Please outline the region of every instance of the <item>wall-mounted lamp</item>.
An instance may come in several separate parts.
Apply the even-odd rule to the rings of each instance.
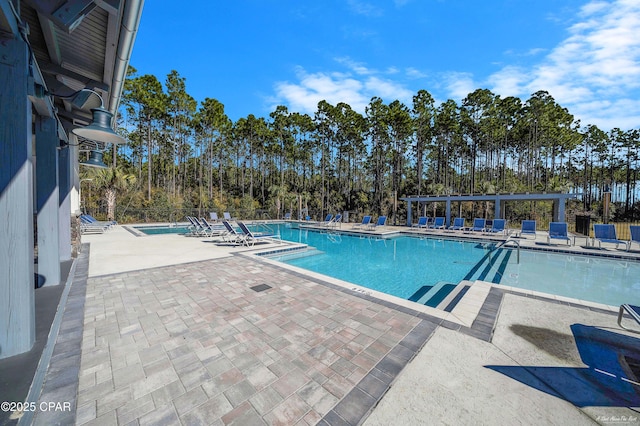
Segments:
[[[97,168],[109,168],[103,161],[103,152],[96,150],[91,150],[89,154],[89,158],[85,161],[79,163],[85,166]]]
[[[111,126],[113,114],[104,108],[103,98],[96,92],[90,89],[83,89],[79,92],[88,91],[99,97],[101,104],[100,108],[92,108],[91,110],[93,117],[92,121],[88,126],[75,128],[71,131],[76,135],[91,140],[105,143],[118,144],[122,144],[126,143],[126,140],[116,133]]]

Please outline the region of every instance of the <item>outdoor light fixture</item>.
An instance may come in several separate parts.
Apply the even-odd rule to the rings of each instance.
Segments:
[[[109,168],[103,161],[103,152],[96,150],[91,150],[89,156],[88,160],[79,163],[85,166],[97,168]]]
[[[92,108],[91,110],[93,117],[92,121],[88,126],[75,128],[71,131],[76,135],[86,139],[105,143],[118,144],[122,144],[126,143],[126,140],[116,133],[111,126],[113,114],[104,108],[104,104],[102,96],[96,92],[90,89],[83,89],[79,92],[88,91],[99,97],[101,104],[100,108]]]

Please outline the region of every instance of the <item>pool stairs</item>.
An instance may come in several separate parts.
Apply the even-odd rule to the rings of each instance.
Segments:
[[[490,282],[498,285],[501,281],[512,254],[513,254],[515,249],[499,247],[491,250],[472,268],[465,278],[465,280],[473,281],[477,280]]]
[[[464,280],[457,284],[444,281],[439,281],[434,286],[426,285],[422,287],[411,296],[408,300],[427,306],[450,312],[464,295],[467,291],[472,283],[469,281]]]
[[[271,259],[279,261],[284,261],[301,258],[323,254],[324,252],[313,247],[307,247],[300,248],[286,252],[282,252],[266,255]]]

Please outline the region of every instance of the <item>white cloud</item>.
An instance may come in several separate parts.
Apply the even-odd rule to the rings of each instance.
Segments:
[[[419,79],[426,78],[427,74],[413,67],[410,67],[405,70],[407,77],[414,79]]]
[[[369,17],[378,17],[383,15],[383,10],[380,8],[372,4],[365,1],[357,0],[348,0],[347,4],[352,11],[357,14],[363,15]]]
[[[524,90],[524,85],[528,82],[529,76],[526,70],[520,67],[512,66],[507,66],[490,76],[488,80],[489,85],[491,86],[494,93],[499,94],[503,97],[512,96],[518,96],[522,94]]]
[[[348,68],[358,74],[363,75],[367,75],[372,74],[376,71],[369,70],[365,65],[360,62],[355,61],[348,57],[340,57],[335,59],[335,61],[346,66]]]
[[[356,111],[363,113],[371,98],[375,96],[382,98],[386,102],[391,102],[395,100],[399,100],[404,103],[410,105],[414,91],[408,89],[400,83],[373,75],[366,75],[355,77],[350,74],[337,72],[329,73],[325,72],[307,73],[303,68],[297,68],[297,82],[277,82],[274,87],[276,94],[270,101],[273,107],[279,104],[286,104],[290,110],[305,113],[312,115],[316,112],[318,102],[324,100],[333,105],[343,102],[348,104]]]
[[[287,82],[279,82],[275,84],[276,98],[272,100],[277,104],[287,104],[290,110],[304,113],[313,114],[317,109],[317,104],[324,99],[332,105],[342,102],[348,103],[354,109],[363,111],[369,99],[363,95],[363,83],[346,75],[338,73],[330,74],[320,72],[311,74],[299,67],[297,74],[299,82],[295,83]]]
[[[457,100],[461,100],[478,88],[478,86],[474,81],[471,73],[455,72],[451,72],[443,75],[442,78],[447,91],[450,97]]]

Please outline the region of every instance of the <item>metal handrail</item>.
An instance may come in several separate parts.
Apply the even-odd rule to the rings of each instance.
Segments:
[[[521,263],[520,262],[520,241],[512,239],[508,239],[503,245],[503,246],[507,246],[508,243],[512,242],[516,244],[517,252],[517,264]]]

